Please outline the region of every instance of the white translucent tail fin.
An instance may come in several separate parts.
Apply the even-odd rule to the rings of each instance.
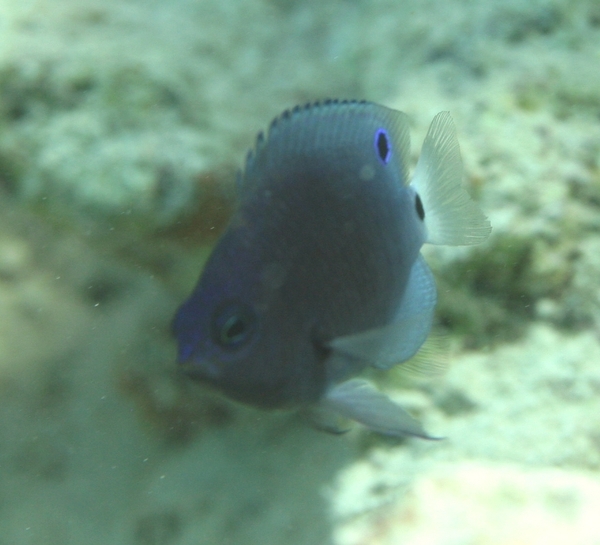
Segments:
[[[427,242],[434,244],[449,245],[472,245],[484,241],[491,232],[490,222],[462,186],[463,170],[459,146],[453,121],[448,112],[441,112],[435,116],[425,139],[420,157],[411,183],[421,198],[425,212],[425,224],[427,231]]]

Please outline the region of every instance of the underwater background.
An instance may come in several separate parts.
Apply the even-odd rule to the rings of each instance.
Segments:
[[[417,544],[429,545],[600,544],[600,337],[600,3],[596,0],[425,0],[251,0],[0,0],[0,544],[227,545],[249,544],[332,545]],[[286,107],[327,97],[368,99],[409,114],[414,163],[431,118],[449,109],[456,125],[466,171],[465,185],[490,219],[494,231],[486,243],[472,248],[424,248],[440,291],[436,319],[448,342],[447,372],[435,377],[407,377],[398,371],[377,376],[378,385],[420,419],[439,442],[385,439],[358,427],[341,437],[318,432],[294,414],[265,412],[236,405],[178,374],[170,325],[174,311],[189,294],[205,260],[235,206],[235,174],[259,130]]]

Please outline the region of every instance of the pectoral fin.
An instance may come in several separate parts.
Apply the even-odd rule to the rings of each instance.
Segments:
[[[405,294],[395,317],[392,322],[383,327],[333,339],[329,344],[332,349],[338,353],[366,362],[380,369],[388,369],[414,356],[424,342],[431,328],[437,296],[433,276],[423,257],[419,255],[411,270]]]

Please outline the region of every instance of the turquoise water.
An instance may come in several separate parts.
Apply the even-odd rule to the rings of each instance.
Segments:
[[[600,543],[593,507],[600,501],[600,346],[597,333],[600,320],[598,208],[600,201],[600,11],[595,0],[522,2],[412,1],[257,2],[45,0],[31,3],[0,1],[0,543],[144,545],[426,543],[431,544]],[[449,109],[456,124],[465,168],[465,185],[492,221],[493,235],[483,246],[466,249],[427,248],[424,252],[436,275],[440,296],[437,320],[447,342],[447,371],[439,376],[407,377],[398,372],[375,377],[380,386],[446,441],[386,440],[357,427],[341,437],[318,432],[296,414],[264,412],[236,405],[180,376],[175,366],[175,347],[168,328],[174,311],[191,290],[204,261],[233,208],[235,173],[256,133],[284,108],[328,96],[373,100],[409,114],[414,162],[430,121],[437,112]]]

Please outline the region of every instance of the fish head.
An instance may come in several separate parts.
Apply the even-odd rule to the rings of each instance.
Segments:
[[[178,345],[178,362],[185,373],[192,378],[211,385],[232,399],[263,408],[278,408],[294,405],[308,398],[317,398],[324,386],[310,374],[310,369],[318,368],[313,361],[323,356],[311,341],[310,332],[304,332],[294,313],[287,308],[279,293],[285,274],[284,267],[275,262],[265,263],[254,245],[245,240],[246,229],[233,228],[228,231],[210,256],[196,288],[190,297],[177,311],[172,326]]]

